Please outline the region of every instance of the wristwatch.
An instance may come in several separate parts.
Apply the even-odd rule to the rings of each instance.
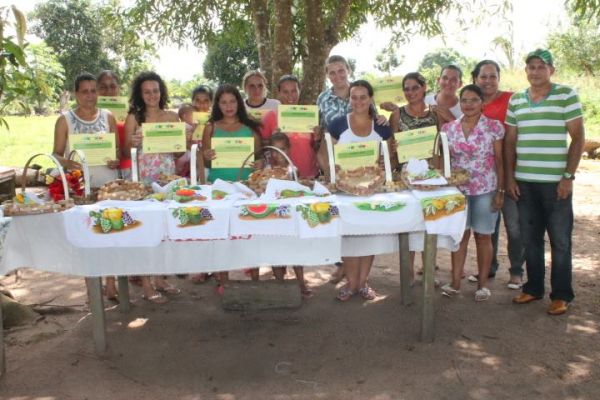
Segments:
[[[573,180],[575,179],[575,175],[565,171],[562,176],[565,179],[569,180]]]

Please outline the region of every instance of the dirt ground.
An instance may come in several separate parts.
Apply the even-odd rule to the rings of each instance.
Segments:
[[[600,162],[583,161],[575,183],[575,206],[576,218],[573,247],[575,300],[567,315],[552,318],[545,313],[548,299],[519,307],[510,303],[515,292],[505,288],[508,277],[504,236],[499,254],[502,269],[491,285],[492,297],[487,303],[474,303],[474,286],[464,281],[461,297],[449,299],[435,293],[436,340],[431,345],[418,342],[420,318],[420,284],[413,289],[415,305],[400,306],[398,254],[377,257],[370,281],[381,297],[368,303],[356,298],[342,305],[334,299],[335,289],[328,281],[332,266],[310,269],[306,274],[316,294],[299,309],[247,313],[223,311],[212,281],[199,286],[171,277],[184,293],[161,307],[141,301],[139,288],[132,289],[133,306],[131,313],[123,314],[113,307],[106,310],[109,350],[102,358],[94,354],[90,315],[86,312],[83,279],[23,269],[21,282],[15,283],[13,275],[0,281],[26,304],[49,302],[63,307],[34,324],[6,331],[8,372],[0,383],[0,399],[22,400],[85,399],[180,399],[184,400],[309,399],[362,399],[375,400],[410,399],[500,399],[590,400],[600,398],[600,266],[597,249],[600,232],[599,186]],[[449,280],[449,253],[440,251],[438,279]],[[475,270],[474,243],[471,243],[467,269]]]

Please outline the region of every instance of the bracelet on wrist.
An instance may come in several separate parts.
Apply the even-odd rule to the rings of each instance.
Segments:
[[[496,192],[499,193],[505,193],[506,192],[505,189],[497,189]]]

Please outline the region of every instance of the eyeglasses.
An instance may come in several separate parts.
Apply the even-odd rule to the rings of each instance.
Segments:
[[[460,103],[463,104],[476,104],[482,101],[481,100],[480,98],[473,98],[471,99],[460,99]]]
[[[413,92],[417,91],[422,87],[418,85],[414,85],[416,86],[408,87],[404,87],[403,90],[405,92]]]

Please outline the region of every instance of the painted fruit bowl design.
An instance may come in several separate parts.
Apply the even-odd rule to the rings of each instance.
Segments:
[[[177,219],[179,227],[202,225],[209,221],[214,219],[214,218],[209,209],[204,207],[194,206],[189,207],[183,207],[177,208],[172,210],[172,216]]]
[[[427,221],[431,221],[455,214],[456,213],[465,210],[465,197],[461,194],[456,194],[441,197],[421,199],[421,204],[424,214],[424,219]]]
[[[283,219],[291,217],[291,210],[289,205],[271,204],[263,203],[265,204],[252,204],[240,206],[239,217],[241,219],[253,220],[260,219]]]
[[[320,224],[326,224],[332,221],[335,217],[339,216],[339,211],[338,207],[329,203],[323,202],[318,202],[307,205],[303,204],[302,205],[298,205],[296,209],[300,212],[303,219],[307,221],[308,224],[312,229]]]
[[[134,220],[128,212],[119,208],[108,208],[104,209],[100,209],[96,211],[93,210],[89,212],[89,216],[92,218],[93,230],[97,233],[105,233],[103,234],[119,232],[134,228],[142,224],[140,223],[142,222]]]

